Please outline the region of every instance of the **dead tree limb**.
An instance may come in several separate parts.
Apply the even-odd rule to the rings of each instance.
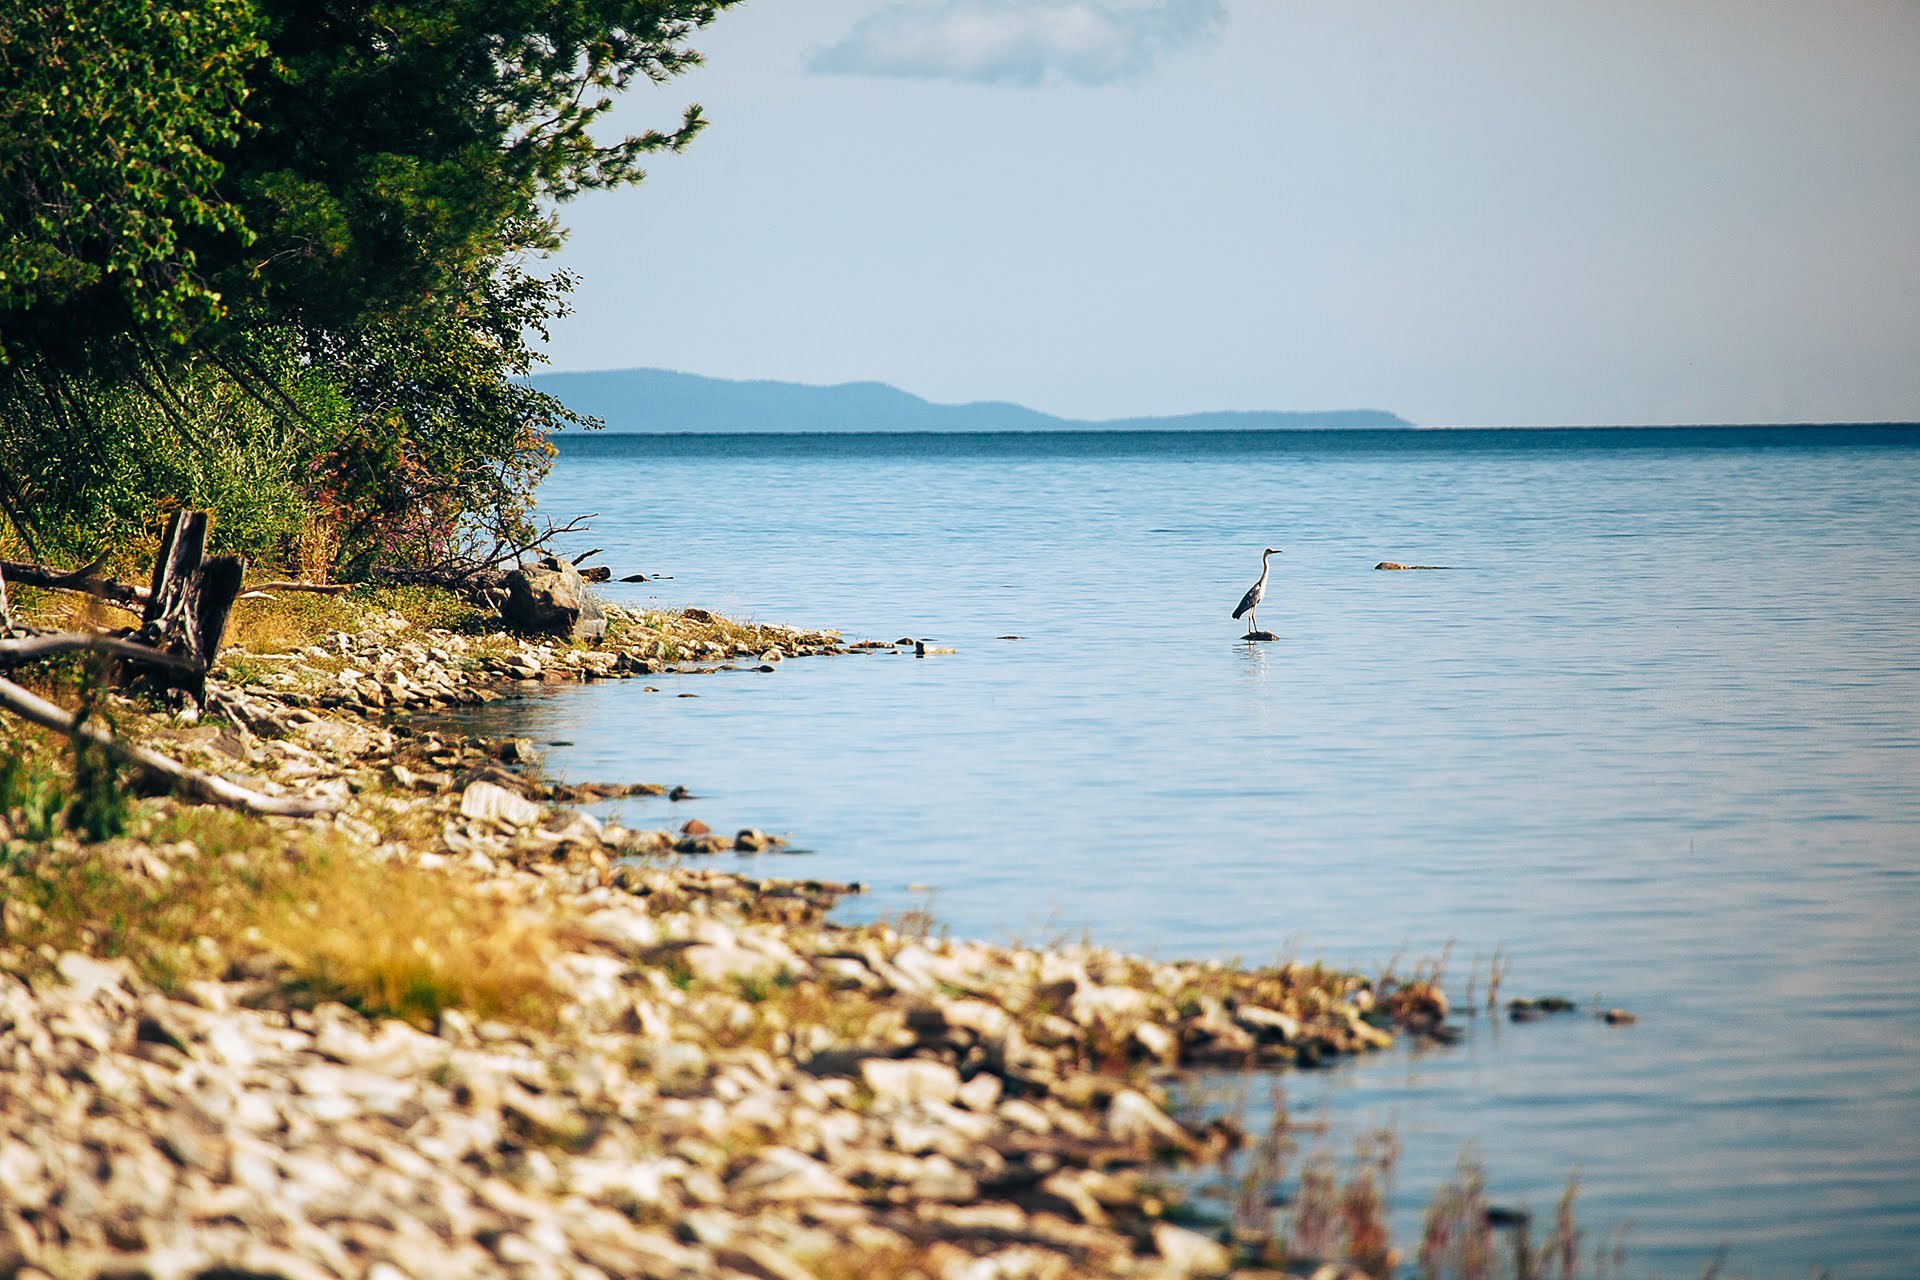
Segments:
[[[92,721],[78,724],[74,715],[6,679],[0,679],[0,707],[34,723],[73,739],[82,736],[98,744],[115,756],[195,799],[266,814],[304,817],[327,813],[338,806],[325,800],[267,795],[190,768],[139,745],[126,742]]]
[[[330,595],[344,594],[352,589],[351,584],[323,584],[289,581],[273,581],[248,585],[243,589],[249,593],[259,591],[297,592]]]
[[[36,564],[6,561],[0,561],[0,574],[17,584],[51,589],[68,590],[89,594],[136,613],[143,612],[148,594],[146,589],[88,575],[96,565],[77,571],[63,571]]]
[[[101,653],[154,666],[161,666],[189,672],[195,669],[190,659],[110,636],[79,633],[52,633],[0,640],[0,669],[7,669],[65,652],[83,650]]]

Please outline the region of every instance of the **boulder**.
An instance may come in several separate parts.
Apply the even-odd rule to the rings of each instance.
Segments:
[[[522,632],[553,635],[576,640],[599,640],[606,632],[606,618],[602,607],[590,594],[580,572],[565,562],[549,556],[533,566],[523,566],[505,575],[506,596],[500,614],[509,627]]]

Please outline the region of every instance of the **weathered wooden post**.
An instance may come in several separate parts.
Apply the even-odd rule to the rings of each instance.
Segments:
[[[204,556],[209,517],[206,511],[180,511],[170,517],[155,565],[141,626],[133,637],[135,641],[186,659],[189,670],[136,665],[137,673],[150,684],[199,703],[204,702],[206,674],[217,654],[232,607],[239,593],[245,566],[241,556]]]

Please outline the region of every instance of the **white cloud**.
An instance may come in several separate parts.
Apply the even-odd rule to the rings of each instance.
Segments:
[[[924,0],[914,3],[891,3],[862,19],[840,42],[815,55],[810,68],[818,72],[951,80],[1032,87],[1055,80],[1094,86],[1142,75],[1161,55],[1215,36],[1224,24],[1224,0],[1158,0],[1152,3],[1123,0]]]

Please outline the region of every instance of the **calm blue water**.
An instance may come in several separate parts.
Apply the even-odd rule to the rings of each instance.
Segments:
[[[1162,955],[1319,957],[1368,969],[1449,949],[1454,991],[1497,950],[1511,962],[1506,993],[1598,996],[1641,1014],[1641,1025],[1487,1023],[1455,1050],[1406,1052],[1287,1082],[1294,1106],[1345,1126],[1391,1121],[1404,1140],[1402,1229],[1465,1149],[1485,1160],[1496,1195],[1549,1212],[1569,1173],[1579,1174],[1581,1220],[1598,1231],[1625,1227],[1632,1274],[1693,1275],[1724,1244],[1733,1275],[1920,1276],[1920,428],[1774,431],[1377,432],[1220,435],[593,437],[567,441],[543,499],[553,514],[598,513],[591,536],[615,571],[674,575],[609,595],[954,647],[953,656],[821,658],[754,672],[552,690],[488,714],[544,741],[563,776],[689,784],[701,801],[628,811],[636,826],[686,819],[789,831],[813,857],[760,862],[764,870],[868,881],[867,915],[924,903],[957,934],[995,938],[1079,935]],[[1262,546],[1280,547],[1260,621],[1281,639],[1249,646],[1227,613],[1255,577]],[[1380,559],[1454,566],[1436,574],[1373,572]]]

